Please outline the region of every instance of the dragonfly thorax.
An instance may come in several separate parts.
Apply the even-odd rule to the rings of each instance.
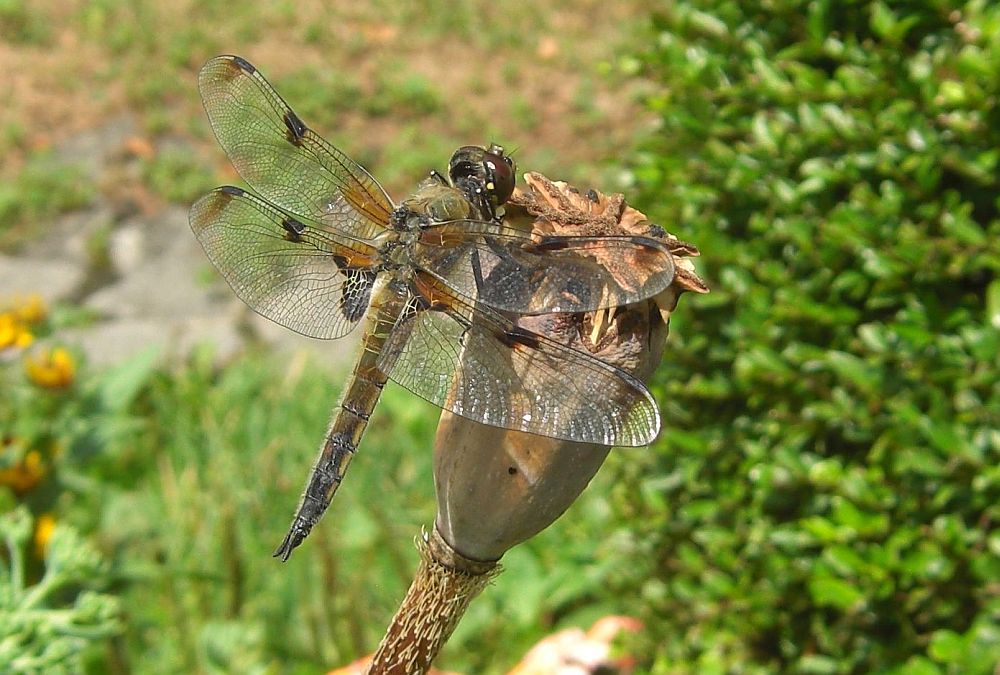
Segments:
[[[443,184],[432,178],[422,182],[415,193],[398,207],[393,214],[392,223],[395,229],[418,231],[425,228],[431,224],[466,219],[489,220],[489,216],[483,213],[471,203],[463,191],[455,187]]]

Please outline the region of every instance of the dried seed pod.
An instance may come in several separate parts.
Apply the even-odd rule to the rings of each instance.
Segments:
[[[435,528],[442,538],[461,555],[478,561],[498,560],[506,550],[538,533],[561,515],[589,483],[610,451],[608,447],[564,441],[481,425],[447,412],[442,415],[435,443],[435,481],[439,508]],[[539,173],[525,175],[527,190],[516,192],[510,201],[505,221],[516,226],[526,221],[533,233],[588,236],[641,235],[664,240],[675,256],[676,280],[655,298],[628,306],[586,314],[521,317],[519,324],[616,366],[644,381],[650,377],[661,359],[667,334],[667,323],[681,291],[707,292],[687,257],[697,255],[697,249],[666,233],[629,205],[620,194],[608,196],[593,191],[583,194],[564,183],[550,181]],[[627,286],[641,261],[616,258],[599,262]]]
[[[421,543],[422,564],[373,661],[370,673],[424,673],[471,601],[496,571],[496,563],[508,549],[545,529],[567,509],[589,483],[610,451],[610,447],[564,441],[488,426],[445,412],[441,417],[435,442],[434,474],[438,508],[434,529]],[[542,235],[617,236],[640,235],[665,241],[674,258],[675,280],[654,298],[627,306],[585,314],[542,315],[519,318],[520,325],[618,367],[645,382],[652,375],[663,353],[669,318],[682,291],[704,292],[708,290],[687,258],[698,255],[697,249],[650,223],[643,214],[626,204],[621,194],[608,196],[592,191],[584,194],[562,182],[553,182],[536,172],[525,175],[527,190],[517,190],[508,203],[505,223]],[[642,260],[617,257],[598,261],[625,286],[635,285],[632,280],[643,277]]]

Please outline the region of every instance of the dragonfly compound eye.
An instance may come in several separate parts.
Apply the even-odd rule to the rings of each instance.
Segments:
[[[515,183],[515,165],[512,158],[504,154],[504,149],[500,146],[493,143],[485,153],[483,162],[486,168],[486,188],[493,197],[497,206],[503,204],[509,199],[513,192]]]

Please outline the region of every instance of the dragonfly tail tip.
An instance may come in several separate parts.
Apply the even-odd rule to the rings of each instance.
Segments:
[[[293,538],[293,532],[289,532],[277,549],[273,553],[271,557],[280,558],[281,562],[287,562],[296,546],[301,542],[301,538]]]

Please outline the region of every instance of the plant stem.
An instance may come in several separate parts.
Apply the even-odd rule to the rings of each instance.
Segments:
[[[408,591],[373,658],[367,675],[419,675],[427,672],[432,662],[457,625],[472,599],[479,594],[500,569],[497,562],[476,561],[465,558],[453,550],[435,531],[416,540],[421,556],[421,563]]]

